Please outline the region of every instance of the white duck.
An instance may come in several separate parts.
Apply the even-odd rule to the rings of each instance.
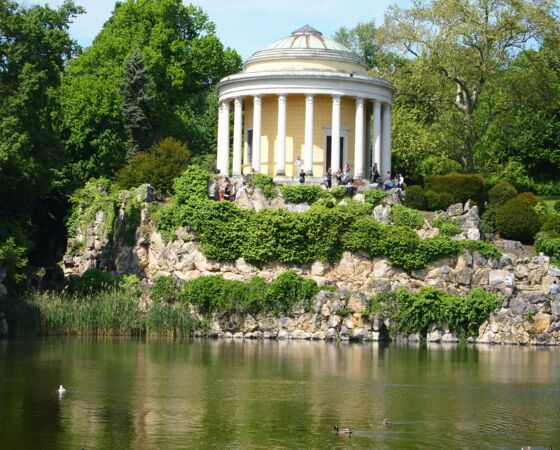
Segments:
[[[56,391],[60,394],[62,394],[66,392],[66,389],[61,385],[60,385],[58,390]]]

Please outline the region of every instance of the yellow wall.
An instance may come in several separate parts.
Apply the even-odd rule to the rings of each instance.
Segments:
[[[287,99],[286,148],[286,175],[291,176],[296,176],[295,161],[298,155],[304,158],[305,154],[304,144],[305,136],[305,95],[289,95]],[[277,96],[270,95],[262,97],[261,159],[261,172],[270,175],[276,175],[276,161],[274,153],[277,143],[278,107]],[[332,122],[332,96],[315,96],[314,105],[314,118],[313,175],[323,177],[325,172],[325,128],[331,128]],[[343,97],[341,104],[341,130],[348,129],[348,161],[341,161],[341,165],[349,162],[353,174],[354,164],[355,99],[350,97]],[[244,149],[247,129],[253,129],[253,98],[246,98],[244,106]],[[244,159],[244,173],[250,173],[250,165],[246,164]]]

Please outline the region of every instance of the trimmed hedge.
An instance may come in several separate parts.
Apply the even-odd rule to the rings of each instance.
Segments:
[[[496,213],[496,229],[502,238],[517,240],[527,243],[532,243],[535,235],[539,230],[541,225],[541,218],[535,211],[533,207],[539,202],[534,195],[529,193],[523,193],[509,200],[497,208]]]
[[[474,201],[480,206],[484,205],[486,195],[485,191],[484,180],[480,175],[472,174],[462,174],[454,172],[446,175],[435,175],[427,177],[425,183],[425,189],[433,191],[440,194],[445,192],[450,194],[452,199],[452,203],[465,203],[470,199]]]
[[[535,249],[537,253],[542,252],[547,255],[558,261],[560,257],[560,237],[558,234],[547,232],[540,232],[536,235],[535,242]]]
[[[424,222],[424,218],[419,212],[414,209],[408,208],[404,206],[396,204],[391,207],[390,216],[395,225],[408,227],[414,229],[419,229],[423,226]]]
[[[543,218],[541,227],[540,231],[548,232],[553,233],[560,235],[560,214],[546,214]]]
[[[404,201],[405,206],[418,210],[426,210],[427,206],[427,202],[423,187],[414,185],[409,187],[405,190]]]
[[[374,207],[382,203],[385,198],[388,194],[385,192],[378,189],[373,189],[366,191],[364,195],[365,199],[366,202],[374,206]]]
[[[489,204],[496,207],[502,204],[518,195],[517,189],[510,184],[506,182],[500,182],[490,189],[487,194]]]

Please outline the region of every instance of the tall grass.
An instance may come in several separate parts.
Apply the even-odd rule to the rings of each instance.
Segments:
[[[149,335],[186,336],[193,330],[193,322],[186,305],[153,303],[148,309],[143,309],[140,304],[138,292],[133,289],[113,289],[84,296],[66,296],[54,293],[32,293],[18,299],[11,300],[4,305],[12,333],[16,335],[50,335],[55,334],[88,335]]]

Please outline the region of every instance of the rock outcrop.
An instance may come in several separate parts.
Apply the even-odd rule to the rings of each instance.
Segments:
[[[247,317],[225,323],[214,320],[210,334],[228,337],[247,337],[380,340],[387,336],[386,325],[363,314],[365,299],[385,291],[403,288],[414,290],[429,286],[444,290],[455,295],[464,295],[474,288],[480,287],[498,293],[503,300],[502,308],[481,326],[477,342],[508,344],[533,344],[560,345],[560,300],[549,294],[552,281],[560,277],[560,269],[552,265],[546,256],[528,257],[522,246],[506,242],[501,246],[506,253],[499,259],[487,259],[479,253],[466,250],[458,256],[443,259],[429,265],[426,269],[409,273],[390,265],[386,258],[369,259],[364,255],[345,252],[339,262],[332,264],[318,262],[298,267],[271,261],[261,267],[253,266],[240,257],[234,262],[222,263],[208,259],[201,251],[192,234],[184,229],[177,230],[175,239],[166,243],[148,218],[147,203],[143,203],[142,222],[136,232],[135,246],[130,246],[117,236],[113,238],[114,247],[108,248],[109,240],[101,213],[82,231],[80,237],[85,244],[83,249],[67,254],[64,259],[65,276],[78,276],[91,267],[103,267],[118,273],[134,273],[150,282],[163,275],[169,275],[183,282],[202,276],[220,274],[226,279],[247,281],[254,275],[273,281],[282,272],[292,269],[322,285],[334,286],[340,292],[349,292],[349,300],[344,300],[327,292],[320,295],[313,310],[308,313],[298,313],[292,318],[279,318],[268,316]],[[465,211],[456,204],[445,212],[446,217],[460,217],[462,233],[469,235],[480,223],[476,206]],[[433,327],[425,338],[432,342],[454,342],[456,338],[450,329]],[[383,204],[375,208],[374,217],[382,223],[390,221],[390,205]],[[254,209],[267,200],[255,188],[245,196]],[[126,198],[124,198],[117,220],[125,221]],[[414,341],[415,336],[402,338]]]

